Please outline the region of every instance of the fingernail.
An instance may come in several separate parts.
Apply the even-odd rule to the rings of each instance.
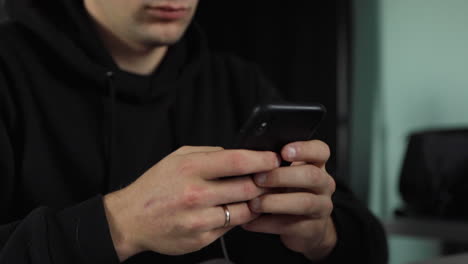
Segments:
[[[256,175],[255,176],[255,182],[259,185],[264,185],[266,181],[266,177],[267,177],[266,173],[260,173]]]
[[[289,158],[287,159],[291,159],[295,158],[295,157],[297,153],[296,149],[293,147],[289,146],[288,148],[287,146],[286,155]]]
[[[257,212],[260,208],[260,200],[258,198],[254,198],[254,199],[250,201],[250,207],[252,211]]]

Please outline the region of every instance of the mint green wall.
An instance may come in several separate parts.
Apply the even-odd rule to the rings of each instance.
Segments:
[[[355,0],[354,8],[355,24],[354,76],[353,117],[352,173],[353,187],[360,197],[368,200],[373,211],[384,220],[392,216],[394,209],[401,205],[397,184],[401,163],[406,145],[406,137],[410,132],[429,128],[468,127],[468,0]],[[439,253],[437,241],[428,241],[390,236],[391,263],[406,263],[410,261],[431,258]]]

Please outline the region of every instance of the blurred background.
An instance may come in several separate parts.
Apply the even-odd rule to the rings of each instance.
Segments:
[[[390,224],[396,219],[394,211],[405,206],[399,191],[399,179],[410,133],[431,129],[468,128],[468,0],[342,0],[311,1],[307,0],[285,1],[248,1],[248,8],[235,1],[202,1],[196,20],[206,29],[210,45],[213,49],[232,52],[257,63],[288,99],[294,101],[315,101],[323,103],[328,108],[328,116],[317,136],[332,146],[333,156],[328,168],[336,178],[349,184],[358,196],[382,221],[387,228],[390,248],[390,264],[414,263],[440,257],[459,245],[459,252],[468,252],[464,244],[459,241],[455,245],[447,246],[447,241],[437,235],[454,232],[468,240],[468,229],[463,225],[465,221],[447,222],[442,219],[419,233],[412,232],[426,223],[424,217],[400,229]],[[429,229],[437,234],[421,234]],[[0,21],[5,14],[0,7]],[[460,229],[446,229],[455,226]]]
[[[249,1],[248,9],[236,2],[202,1],[197,19],[207,32],[213,49],[230,51],[260,64],[263,70],[290,101],[321,101],[328,109],[327,122],[319,129],[318,138],[325,140],[333,149],[333,158],[328,167],[335,177],[350,184],[356,194],[382,221],[387,228],[390,248],[390,263],[418,263],[435,259],[447,254],[467,252],[468,230],[463,221],[447,221],[439,216],[434,222],[431,216],[415,218],[396,217],[395,210],[405,207],[399,191],[399,180],[410,134],[418,131],[468,128],[468,0],[384,0],[262,1]]]
[[[398,182],[407,145],[407,137],[411,132],[432,129],[468,128],[468,14],[468,0],[354,0],[352,13],[354,26],[353,49],[353,74],[351,174],[354,189],[365,198],[372,210],[384,221],[389,221],[394,215],[395,210],[403,205],[398,189]],[[444,252],[443,241],[434,237],[428,239],[389,234],[391,263],[405,263],[433,258]],[[458,231],[468,240],[466,229]],[[444,225],[432,227],[442,229]]]

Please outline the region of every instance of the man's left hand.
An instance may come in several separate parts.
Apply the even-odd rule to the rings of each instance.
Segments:
[[[254,176],[255,183],[260,187],[271,188],[270,192],[250,201],[249,206],[253,212],[266,214],[243,226],[243,228],[249,231],[267,233],[280,235],[283,244],[291,250],[302,253],[311,260],[319,260],[328,256],[336,245],[337,237],[335,227],[331,215],[333,208],[331,197],[336,188],[335,181],[326,171],[325,166],[330,156],[329,147],[321,141],[313,140],[314,141],[297,142],[286,145],[281,152],[282,159],[292,162],[291,166],[278,168],[266,173],[261,173]]]

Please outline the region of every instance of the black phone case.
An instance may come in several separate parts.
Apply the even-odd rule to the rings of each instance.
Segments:
[[[308,140],[312,139],[314,133],[325,116],[326,110],[324,106],[316,103],[302,104],[282,104],[265,104],[255,107],[251,115],[241,130],[234,144],[234,148],[238,148],[262,151],[273,151],[277,153],[281,151],[282,147],[291,142]]]

